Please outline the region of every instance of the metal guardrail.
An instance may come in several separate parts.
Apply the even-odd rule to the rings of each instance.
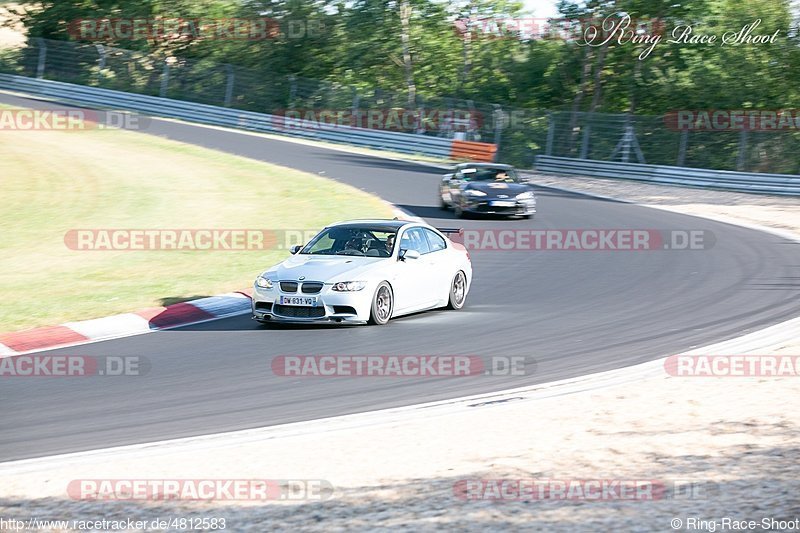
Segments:
[[[546,156],[536,157],[536,170],[540,172],[594,177],[635,180],[657,183],[765,194],[800,196],[800,176],[795,175],[752,173],[692,168],[603,161]]]
[[[742,128],[720,129],[708,128],[695,112],[692,127],[678,127],[675,110],[659,116],[562,110],[527,109],[451,97],[421,97],[418,91],[411,105],[407,91],[394,92],[372,87],[343,84],[338,81],[315,80],[291,75],[276,75],[260,66],[246,66],[218,63],[208,58],[194,58],[127,50],[96,43],[30,38],[23,49],[4,49],[0,61],[0,72],[76,84],[268,114],[280,115],[288,111],[326,111],[351,117],[369,117],[375,111],[381,122],[393,124],[390,131],[448,138],[458,137],[465,141],[492,142],[498,149],[492,157],[525,168],[532,168],[537,155],[670,166],[795,175],[800,173],[800,135],[788,131]],[[399,111],[398,120],[388,114],[388,110]],[[734,110],[717,110],[727,114]]]
[[[344,126],[325,127],[279,116],[100,88],[6,74],[0,74],[0,89],[16,91],[72,104],[109,109],[132,111],[150,115],[247,130],[294,136],[402,153],[424,155],[448,159],[453,157],[453,139]],[[767,194],[800,196],[800,176],[780,174],[751,173],[570,158],[539,155],[536,159],[536,169],[541,172],[644,181],[649,182]]]
[[[270,133],[288,135],[410,154],[447,158],[451,157],[452,139],[413,134],[383,131],[339,125],[327,127],[281,116],[244,111],[197,103],[86,86],[6,74],[0,74],[0,88],[48,98],[67,103],[91,107],[139,112],[149,115],[179,119],[200,123]]]

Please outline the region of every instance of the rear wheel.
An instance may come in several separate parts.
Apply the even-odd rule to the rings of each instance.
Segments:
[[[449,295],[448,308],[456,310],[460,309],[464,306],[467,288],[466,277],[463,271],[458,271],[452,281]]]
[[[454,210],[454,214],[456,218],[464,218],[464,212],[460,204],[456,202],[453,206]]]
[[[384,281],[379,284],[375,292],[372,303],[370,317],[370,323],[376,325],[383,325],[387,323],[391,316],[393,308],[393,296],[390,285]]]

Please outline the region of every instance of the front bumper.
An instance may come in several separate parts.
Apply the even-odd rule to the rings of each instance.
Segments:
[[[262,322],[363,324],[369,320],[372,298],[374,288],[368,284],[362,291],[345,292],[336,292],[331,289],[332,284],[326,284],[318,294],[305,294],[298,291],[293,293],[281,291],[279,283],[275,283],[272,289],[265,289],[255,286],[251,305],[253,319]],[[316,297],[316,304],[312,306],[280,305],[280,296],[311,296]]]
[[[512,216],[526,216],[536,214],[536,200],[504,200],[473,198],[469,198],[464,201],[462,205],[462,211],[477,214],[492,214]],[[498,206],[497,202],[504,202]],[[508,203],[508,205],[503,204]]]

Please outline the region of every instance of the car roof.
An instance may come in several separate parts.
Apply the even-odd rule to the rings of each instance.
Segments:
[[[328,225],[327,227],[364,227],[366,226],[372,229],[380,228],[389,231],[395,231],[408,224],[416,224],[412,221],[395,219],[358,219],[354,220],[343,221]]]

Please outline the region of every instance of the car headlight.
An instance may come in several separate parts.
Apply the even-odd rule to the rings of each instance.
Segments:
[[[256,280],[256,284],[259,288],[270,289],[274,286],[271,280],[262,276],[259,276]]]
[[[519,200],[529,200],[534,198],[534,196],[533,192],[527,191],[529,192],[524,192],[517,195],[516,198]]]
[[[366,281],[347,281],[343,282],[338,282],[333,284],[332,290],[340,292],[348,292],[359,291],[363,289],[366,285]]]
[[[484,192],[479,190],[472,189],[468,189],[464,191],[464,194],[468,196],[479,197],[485,196],[488,195]]]

